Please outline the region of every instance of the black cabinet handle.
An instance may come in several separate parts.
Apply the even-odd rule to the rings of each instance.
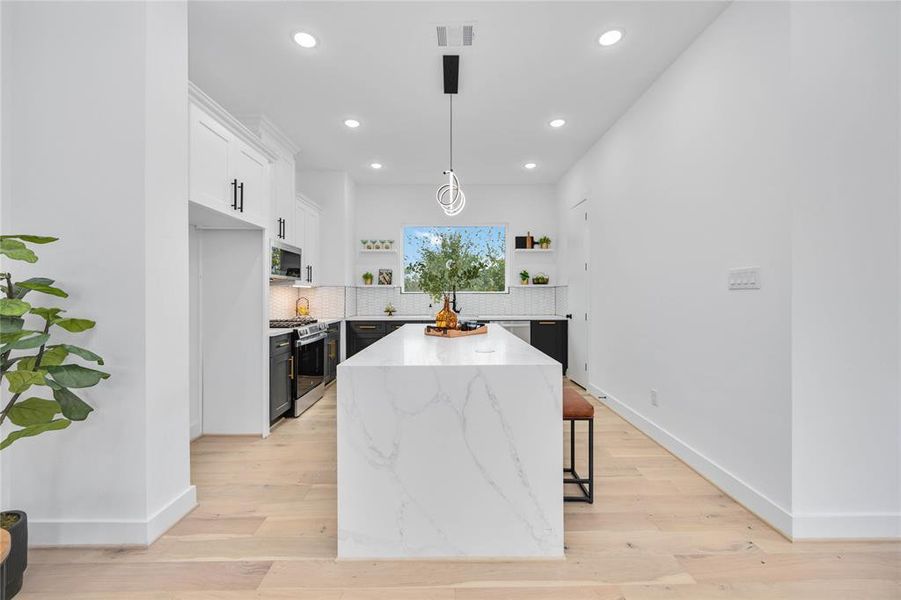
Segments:
[[[243,213],[244,209],[244,184],[242,181],[238,186],[240,190],[240,202],[238,210]]]
[[[233,210],[238,210],[238,194],[237,196],[238,182],[236,178],[230,183],[233,188],[233,201],[232,206]]]
[[[573,319],[572,314],[567,314],[564,316],[568,319]]]

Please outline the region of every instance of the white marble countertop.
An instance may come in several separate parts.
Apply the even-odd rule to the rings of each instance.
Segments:
[[[424,335],[424,326],[417,324],[407,324],[339,364],[339,368],[367,366],[385,367],[394,366],[482,366],[497,365],[532,366],[559,365],[556,361],[496,324],[489,324],[486,334],[447,339]]]

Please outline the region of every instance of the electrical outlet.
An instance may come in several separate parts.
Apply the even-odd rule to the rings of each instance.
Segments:
[[[650,392],[650,399],[651,405],[655,407],[659,406],[658,399],[658,393],[656,389],[651,389]]]
[[[760,267],[748,267],[744,268],[730,269],[728,275],[728,290],[749,290],[760,289],[761,285],[760,271]]]

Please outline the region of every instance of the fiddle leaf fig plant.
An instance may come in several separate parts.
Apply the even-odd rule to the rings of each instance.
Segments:
[[[69,294],[54,285],[55,280],[39,277],[14,282],[12,272],[0,272],[2,295],[0,299],[0,375],[7,385],[9,396],[3,399],[0,415],[0,426],[8,420],[15,428],[0,443],[1,451],[17,440],[68,427],[72,421],[84,421],[93,409],[71,390],[92,387],[109,377],[108,373],[74,362],[75,358],[91,364],[104,365],[103,358],[88,349],[62,342],[57,343],[52,339],[58,328],[76,334],[92,329],[96,322],[87,319],[63,317],[64,308],[37,305],[46,297],[66,299]],[[0,253],[5,259],[35,263],[38,255],[28,246],[48,244],[58,240],[54,236],[18,235],[0,235]],[[31,292],[37,300],[31,301]]]

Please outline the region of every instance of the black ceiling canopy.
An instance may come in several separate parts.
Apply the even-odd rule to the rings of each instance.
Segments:
[[[459,55],[443,55],[444,87],[444,94],[458,94],[459,64]]]

